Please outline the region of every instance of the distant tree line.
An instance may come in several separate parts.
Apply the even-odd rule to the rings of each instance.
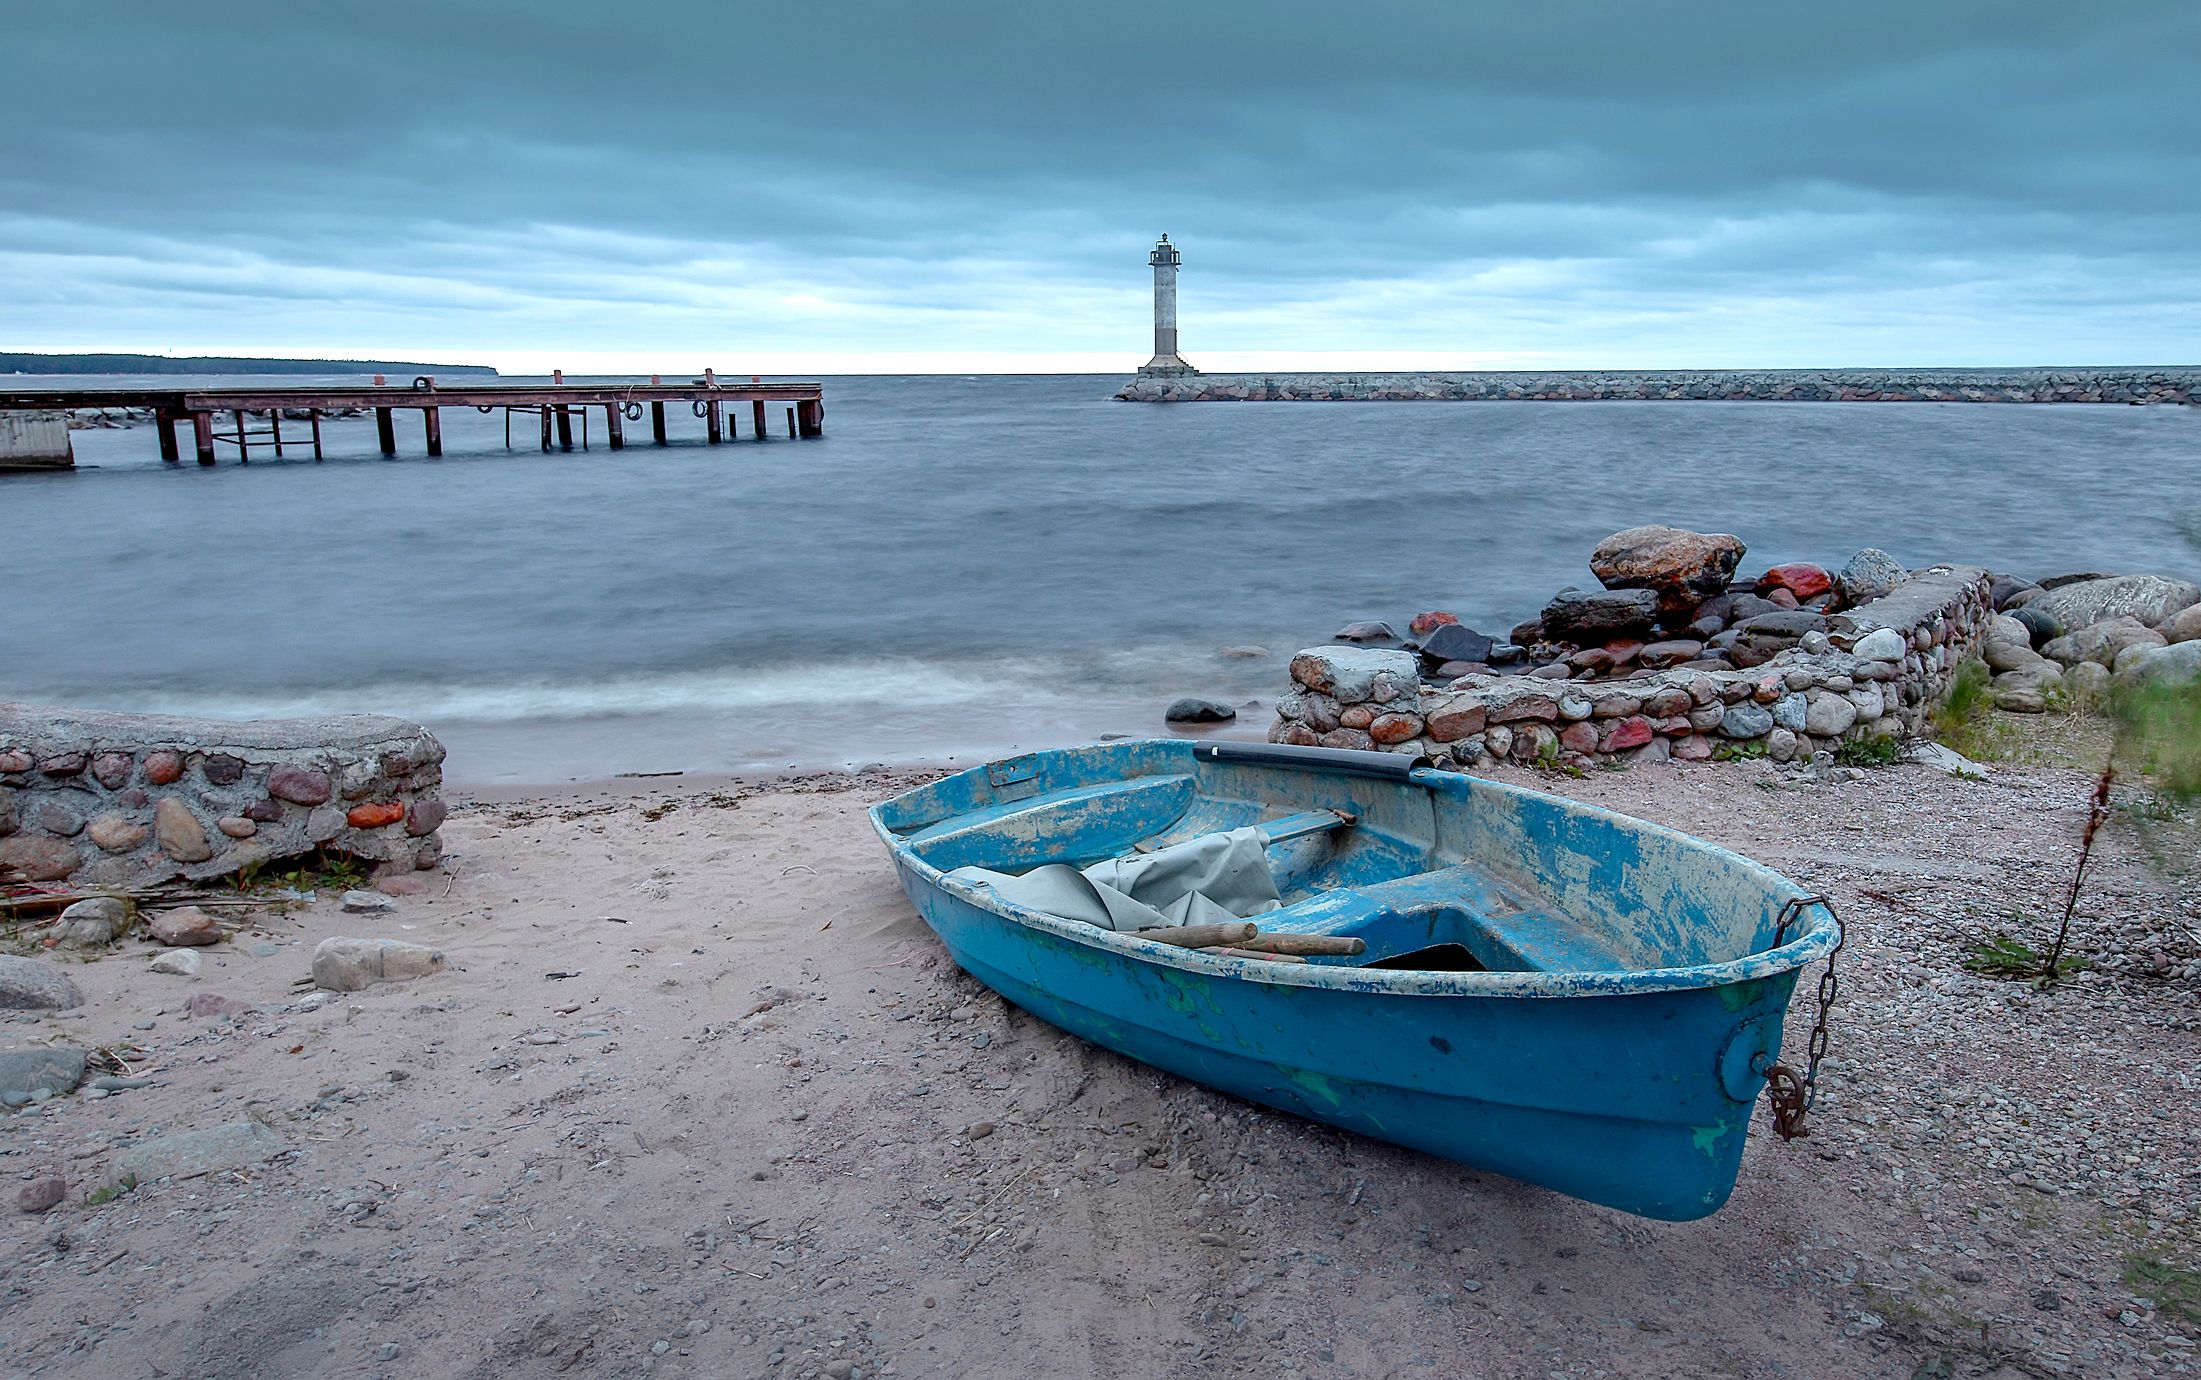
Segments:
[[[489,366],[364,360],[185,357],[127,354],[0,352],[0,373],[69,375],[253,374],[310,375],[385,373],[410,375],[422,373],[441,375],[497,375],[497,370]]]

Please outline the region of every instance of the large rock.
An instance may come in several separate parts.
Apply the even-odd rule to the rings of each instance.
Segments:
[[[1236,718],[1236,710],[1230,706],[1215,701],[1194,697],[1183,697],[1174,701],[1166,708],[1164,716],[1166,722],[1199,724],[1225,722]]]
[[[270,1160],[285,1149],[282,1141],[262,1123],[250,1119],[149,1139],[117,1152],[109,1166],[106,1180],[112,1185],[143,1183],[162,1178],[189,1178]]]
[[[2051,640],[2040,649],[2044,656],[2066,664],[2091,661],[2107,666],[2113,665],[2119,653],[2134,645],[2161,646],[2167,641],[2160,633],[2147,627],[2134,617],[2121,615]]]
[[[1700,604],[1725,591],[1747,547],[1732,534],[1708,534],[1657,525],[1632,528],[1608,536],[1593,550],[1589,564],[1593,575],[1609,590],[1648,589],[1655,594],[1660,612],[1670,619],[1691,612]]]
[[[64,946],[76,948],[98,948],[109,944],[127,928],[130,915],[129,905],[118,897],[88,897],[63,909],[51,936]]]
[[[1547,640],[1580,646],[1601,644],[1618,636],[1645,633],[1660,613],[1660,595],[1648,589],[1629,588],[1597,591],[1567,591],[1556,596],[1543,610],[1540,621]]]
[[[65,1094],[77,1088],[85,1073],[87,1056],[82,1048],[59,1046],[55,1047],[0,1051],[0,1095],[15,1106],[33,1100],[33,1094],[42,1090],[51,1095]]]
[[[2180,683],[2201,679],[2201,640],[2190,640],[2166,646],[2150,648],[2140,652],[2128,662],[2121,657],[2116,679],[2123,682],[2144,681]]]
[[[1302,650],[1290,663],[1291,675],[1299,684],[1344,703],[1389,702],[1419,684],[1417,656],[1402,650],[1340,647],[1329,646]]]
[[[146,917],[147,927],[161,943],[172,946],[200,946],[214,943],[221,939],[223,933],[217,920],[199,907],[190,906],[150,913]]]
[[[0,1009],[27,1010],[66,1010],[80,1006],[83,999],[72,981],[58,968],[31,958],[0,954]]]
[[[1807,562],[1794,562],[1770,567],[1755,583],[1755,592],[1763,597],[1772,597],[1776,591],[1785,591],[1796,600],[1814,598],[1833,590],[1833,578],[1822,566]]]
[[[317,986],[330,991],[359,991],[378,982],[413,979],[440,971],[444,963],[443,955],[424,946],[400,941],[331,937],[318,944],[312,958],[312,975]]]
[[[1835,585],[1844,605],[1855,605],[1893,592],[1906,576],[1906,568],[1888,553],[1877,548],[1864,548],[1851,557],[1835,578]]]
[[[178,862],[193,863],[205,861],[212,857],[213,850],[205,828],[180,798],[169,796],[158,801],[155,811],[155,833],[161,849]]]
[[[1424,657],[1439,663],[1451,662],[1488,663],[1495,645],[1494,639],[1455,622],[1436,626],[1428,633],[1422,644],[1421,653]]]
[[[2201,604],[2196,604],[2174,614],[2156,626],[2156,631],[2162,633],[2169,643],[2177,644],[2201,639]]]
[[[31,835],[17,835],[0,839],[0,881],[13,880],[6,875],[12,870],[22,880],[32,882],[60,881],[71,875],[81,862],[78,848],[63,840]]]
[[[2053,588],[2027,605],[2051,615],[2065,628],[2079,629],[2120,617],[2130,617],[2151,628],[2183,610],[2201,602],[2201,587],[2191,582],[2156,576],[2141,575],[2081,580]]]

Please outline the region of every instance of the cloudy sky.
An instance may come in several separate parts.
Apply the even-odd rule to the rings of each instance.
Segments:
[[[1128,369],[1150,350],[1147,246],[1164,229],[1184,248],[1184,353],[1205,368],[2201,363],[2201,3],[1743,3],[1062,3],[377,3],[100,3],[9,5],[10,80],[0,84],[0,348],[393,356],[583,370]]]

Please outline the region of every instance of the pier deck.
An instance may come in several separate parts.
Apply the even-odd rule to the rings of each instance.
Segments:
[[[303,410],[311,431],[290,444],[310,444],[317,459],[321,456],[320,417],[326,412],[373,411],[383,455],[396,455],[395,413],[421,412],[426,454],[442,454],[441,409],[471,406],[484,413],[504,409],[510,445],[510,418],[516,413],[537,417],[541,449],[572,449],[573,417],[601,408],[611,449],[624,448],[626,423],[650,416],[653,441],[668,443],[667,405],[683,403],[704,423],[706,441],[712,445],[739,435],[733,407],[749,403],[751,434],[761,441],[772,428],[771,406],[784,405],[789,437],[815,437],[823,434],[822,386],[815,382],[723,382],[707,369],[703,378],[687,382],[510,384],[489,383],[440,386],[426,375],[406,385],[230,386],[215,388],[124,387],[10,390],[0,386],[0,413],[47,413],[102,408],[151,408],[164,461],[181,462],[176,426],[189,421],[198,464],[215,465],[217,442],[234,445],[242,459],[260,442],[283,454],[282,421]],[[246,419],[264,414],[266,425],[255,429]],[[230,419],[231,430],[216,430],[216,417]]]

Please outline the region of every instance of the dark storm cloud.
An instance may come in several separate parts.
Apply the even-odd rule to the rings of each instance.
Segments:
[[[273,348],[406,341],[494,351],[542,341],[615,349],[743,337],[790,350],[1138,351],[1143,247],[1162,228],[1187,244],[1188,337],[1220,349],[1459,349],[1604,359],[1737,361],[2192,358],[2201,282],[2201,6],[1639,5],[654,5],[123,5],[19,7],[8,22],[28,70],[0,98],[0,274],[12,343],[150,344],[218,339]]]

